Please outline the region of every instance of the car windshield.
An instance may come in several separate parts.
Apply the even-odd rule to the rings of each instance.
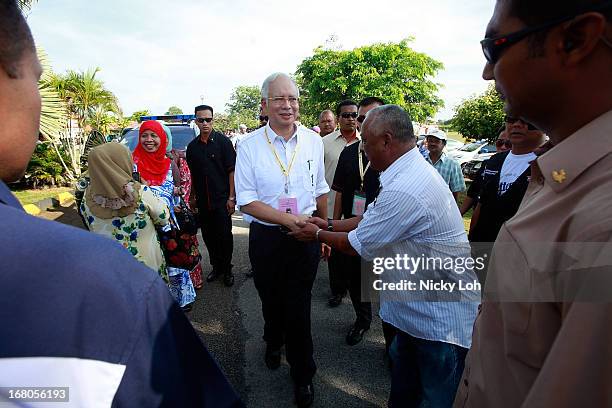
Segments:
[[[494,153],[496,152],[496,148],[495,145],[489,144],[485,146],[480,150],[480,153]]]
[[[472,152],[476,150],[483,145],[481,144],[483,143],[471,143],[464,146],[459,149],[461,151]]]
[[[181,126],[175,126],[169,125],[172,133],[173,145],[173,149],[180,150],[186,150],[188,144],[194,139],[195,135],[194,130],[188,126],[185,125]],[[132,152],[136,147],[138,142],[139,130],[137,129],[132,129],[125,134],[120,143],[126,145]]]

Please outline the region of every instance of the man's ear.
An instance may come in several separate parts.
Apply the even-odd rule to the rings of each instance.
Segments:
[[[390,132],[386,131],[385,132],[383,135],[383,138],[385,147],[389,147],[391,144],[393,139],[393,135]]]
[[[607,22],[605,18],[602,14],[591,12],[579,16],[564,25],[562,29],[562,34],[557,44],[557,50],[564,58],[564,62],[568,65],[576,65],[582,62],[586,58],[591,55],[601,39],[601,37],[605,35]]]

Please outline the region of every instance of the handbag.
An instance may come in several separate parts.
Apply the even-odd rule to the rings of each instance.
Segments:
[[[174,207],[174,211],[178,226],[181,232],[193,235],[197,234],[198,229],[199,225],[197,218],[193,212],[189,208],[182,197],[181,197],[178,205]]]

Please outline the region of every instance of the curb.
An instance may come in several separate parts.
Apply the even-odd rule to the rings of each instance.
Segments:
[[[24,209],[28,214],[36,216],[50,208],[56,208],[60,206],[64,207],[68,207],[72,205],[75,201],[74,195],[68,192],[58,193],[55,197],[45,199],[35,203],[36,204],[27,204],[23,206]]]

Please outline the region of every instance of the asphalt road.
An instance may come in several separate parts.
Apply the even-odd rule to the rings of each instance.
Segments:
[[[252,280],[244,276],[249,269],[248,250],[248,224],[244,223],[241,216],[233,216],[234,247],[233,260],[236,283],[232,288],[226,288],[220,280],[206,284],[197,293],[197,298],[192,311],[187,314],[198,333],[248,407],[265,408],[293,407],[293,388],[284,354],[281,367],[274,371],[268,370],[264,364],[263,319],[261,312],[261,304]],[[360,344],[352,347],[346,344],[344,338],[354,320],[354,313],[349,299],[345,299],[342,305],[332,309],[327,306],[329,291],[327,264],[321,261],[313,289],[312,306],[312,329],[315,359],[318,369],[313,381],[315,389],[315,401],[312,407],[385,407],[390,385],[390,376],[384,358],[384,341],[376,305],[371,329]],[[43,212],[43,217],[83,228],[82,222],[72,207]],[[211,270],[205,248],[201,245],[204,275]]]

